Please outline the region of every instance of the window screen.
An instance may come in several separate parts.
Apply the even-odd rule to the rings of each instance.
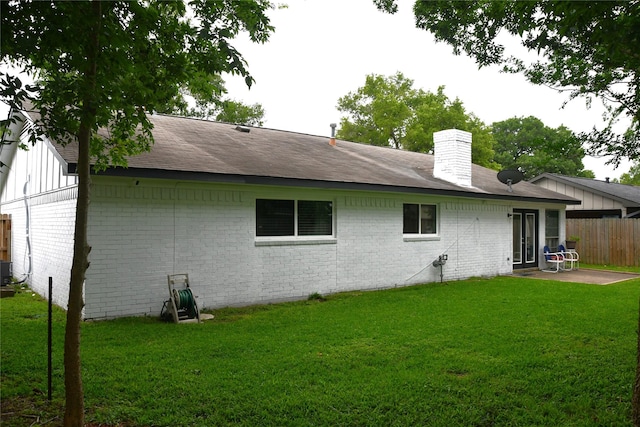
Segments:
[[[403,204],[403,234],[437,234],[437,212],[436,205]]]
[[[294,236],[294,200],[281,200],[259,199],[256,202],[256,236]]]
[[[298,235],[304,236],[313,235],[332,235],[332,203],[325,201],[298,201]]]
[[[404,204],[403,209],[404,213],[403,218],[403,233],[408,234],[415,234],[419,233],[419,205],[415,204]]]
[[[256,199],[256,236],[309,236],[332,235],[333,231],[332,202],[328,201],[308,201]]]
[[[420,205],[420,214],[421,228],[420,230],[421,234],[436,234],[436,205]]]
[[[545,243],[552,251],[556,251],[558,247],[559,243],[560,226],[559,225],[559,210],[547,210],[545,214]]]

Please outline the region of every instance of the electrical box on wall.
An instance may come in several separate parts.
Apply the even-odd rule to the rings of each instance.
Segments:
[[[12,275],[12,262],[0,261],[0,285],[5,286],[5,285],[9,285],[11,283]]]

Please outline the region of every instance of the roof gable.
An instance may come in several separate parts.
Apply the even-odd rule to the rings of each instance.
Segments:
[[[548,179],[564,183],[599,195],[605,197],[619,201],[626,207],[633,206],[640,206],[640,186],[627,185],[588,178],[574,177],[551,173],[544,173],[530,180],[531,183],[535,183],[544,179]]]

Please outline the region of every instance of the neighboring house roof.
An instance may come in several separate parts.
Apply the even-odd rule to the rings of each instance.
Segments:
[[[155,144],[150,151],[128,159],[128,168],[111,168],[99,174],[115,176],[129,176],[219,182],[250,183],[323,188],[352,189],[446,195],[477,198],[545,202],[564,204],[580,204],[578,200],[527,182],[515,184],[512,192],[496,178],[496,171],[475,165],[472,166],[472,187],[464,187],[433,177],[434,156],[430,155],[339,140],[334,147],[328,143],[330,138],[257,127],[240,127],[230,124],[197,119],[162,115],[151,115]],[[68,165],[68,172],[74,173],[77,160],[77,145],[71,144],[64,147],[54,143],[56,149]]]
[[[535,183],[545,179],[549,179],[571,185],[578,188],[592,192],[601,196],[616,200],[621,203],[624,207],[635,207],[640,206],[640,186],[627,185],[594,179],[568,176],[552,173],[544,173],[530,180],[531,183]]]

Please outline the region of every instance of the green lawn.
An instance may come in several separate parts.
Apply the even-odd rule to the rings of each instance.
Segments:
[[[608,265],[601,265],[582,263],[580,263],[580,268],[587,269],[607,270],[612,271],[628,272],[640,274],[640,267],[623,267]]]
[[[510,277],[503,277],[409,287],[385,291],[337,294],[325,299],[254,307],[217,310],[215,319],[201,324],[169,324],[153,318],[132,318],[83,324],[82,349],[87,421],[101,426],[210,426],[221,425],[266,426],[417,426],[571,426],[630,425],[631,397],[635,371],[640,279],[607,286],[586,285]],[[46,403],[46,304],[28,292],[1,300],[1,389],[3,426],[59,425],[63,387],[62,365],[64,312],[56,309],[54,331],[54,403]]]

